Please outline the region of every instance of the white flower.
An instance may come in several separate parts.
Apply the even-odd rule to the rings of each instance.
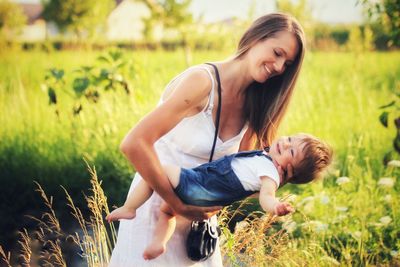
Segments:
[[[388,194],[384,196],[384,201],[388,203],[390,203],[392,200],[392,196],[389,194]]]
[[[394,257],[398,256],[399,254],[399,252],[395,250],[392,250],[390,253],[391,256]]]
[[[235,232],[243,231],[245,229],[249,226],[249,223],[246,221],[241,221],[237,223],[235,227]]]
[[[339,214],[338,216],[333,219],[333,223],[338,223],[346,219],[347,217],[347,215],[345,214]]]
[[[292,233],[295,229],[296,231],[297,225],[297,223],[293,221],[288,221],[284,223],[282,227],[289,233]]]
[[[302,224],[303,227],[309,227],[313,228],[316,232],[322,232],[327,230],[328,228],[328,224],[324,223],[320,221],[309,221]]]
[[[315,227],[316,231],[318,232],[322,232],[327,230],[328,228],[328,224],[322,223],[323,222],[318,222]]]
[[[392,221],[391,217],[387,216],[383,216],[385,217],[381,217],[379,220],[383,225],[387,225]]]
[[[400,160],[392,160],[387,163],[388,166],[396,167],[400,167]]]
[[[303,206],[303,212],[307,214],[311,214],[314,210],[314,202],[310,202],[312,201],[308,202]]]
[[[336,207],[337,212],[338,211],[345,212],[348,210],[348,207],[343,206],[340,206]]]
[[[346,176],[337,178],[336,182],[338,185],[342,185],[343,184],[348,183],[350,182],[350,178],[348,177],[344,177]]]
[[[353,235],[356,239],[360,239],[362,235],[363,234],[359,231],[355,231],[353,234]]]
[[[384,177],[379,179],[378,184],[379,186],[384,187],[390,188],[394,186],[394,179],[390,177]]]
[[[321,195],[320,201],[321,203],[326,205],[327,204],[331,201],[330,200],[329,196],[325,195],[323,195],[322,197]]]

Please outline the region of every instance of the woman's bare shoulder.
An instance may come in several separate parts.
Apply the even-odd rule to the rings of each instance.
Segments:
[[[188,70],[182,75],[178,77],[174,84],[164,93],[163,100],[164,102],[173,101],[171,102],[179,101],[179,99],[183,99],[190,107],[197,106],[198,109],[202,109],[207,103],[209,95],[213,86],[212,74],[206,70],[204,65],[197,65],[199,66],[192,67]]]

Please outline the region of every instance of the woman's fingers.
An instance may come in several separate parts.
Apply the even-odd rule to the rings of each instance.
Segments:
[[[222,208],[221,206],[205,207],[201,207],[189,205],[185,205],[185,207],[183,211],[178,213],[181,215],[190,220],[202,220],[207,219],[211,217],[217,213]]]
[[[286,178],[285,175],[283,168],[279,165],[278,164],[278,168],[277,168],[279,176],[280,176],[280,183],[283,184]]]
[[[290,179],[293,175],[293,166],[290,164],[288,164],[286,168],[286,179],[289,180],[290,180]]]

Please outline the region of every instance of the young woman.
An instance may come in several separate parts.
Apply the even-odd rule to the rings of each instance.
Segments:
[[[129,191],[130,193],[143,178],[155,192],[152,196],[138,211],[135,220],[122,220],[120,224],[117,242],[109,266],[223,266],[219,248],[208,260],[201,262],[193,262],[186,256],[185,243],[191,220],[199,220],[208,218],[218,211],[220,207],[197,207],[186,205],[176,196],[161,165],[175,165],[185,168],[191,168],[208,161],[215,132],[215,121],[218,102],[216,75],[213,67],[204,64],[190,68],[171,81],[167,86],[159,105],[130,130],[121,145],[121,149],[127,158],[135,167],[137,171]],[[305,49],[304,33],[299,23],[293,18],[285,14],[275,13],[261,17],[254,22],[241,38],[236,55],[223,61],[214,63],[218,70],[221,79],[222,99],[219,132],[215,150],[214,159],[240,151],[252,149],[257,141],[258,146],[270,145],[289,103],[302,62]],[[154,260],[144,261],[142,253],[151,240],[160,210],[161,199],[174,208],[174,212],[178,215],[176,229],[169,242],[165,253]],[[287,175],[291,176],[290,166]]]

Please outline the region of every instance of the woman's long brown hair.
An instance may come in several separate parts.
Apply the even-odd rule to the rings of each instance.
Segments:
[[[304,56],[305,50],[305,41],[304,32],[300,24],[292,17],[286,14],[278,13],[273,13],[261,17],[256,20],[244,34],[240,40],[235,58],[239,58],[246,54],[254,44],[265,39],[275,36],[278,32],[285,31],[293,33],[297,40],[299,47],[299,51],[293,63],[287,67],[283,74],[273,77],[262,83],[254,82],[250,84],[246,91],[245,104],[245,115],[250,127],[256,134],[258,141],[258,146],[266,146],[270,145],[276,134],[279,125],[286,111],[292,95],[293,91]]]

